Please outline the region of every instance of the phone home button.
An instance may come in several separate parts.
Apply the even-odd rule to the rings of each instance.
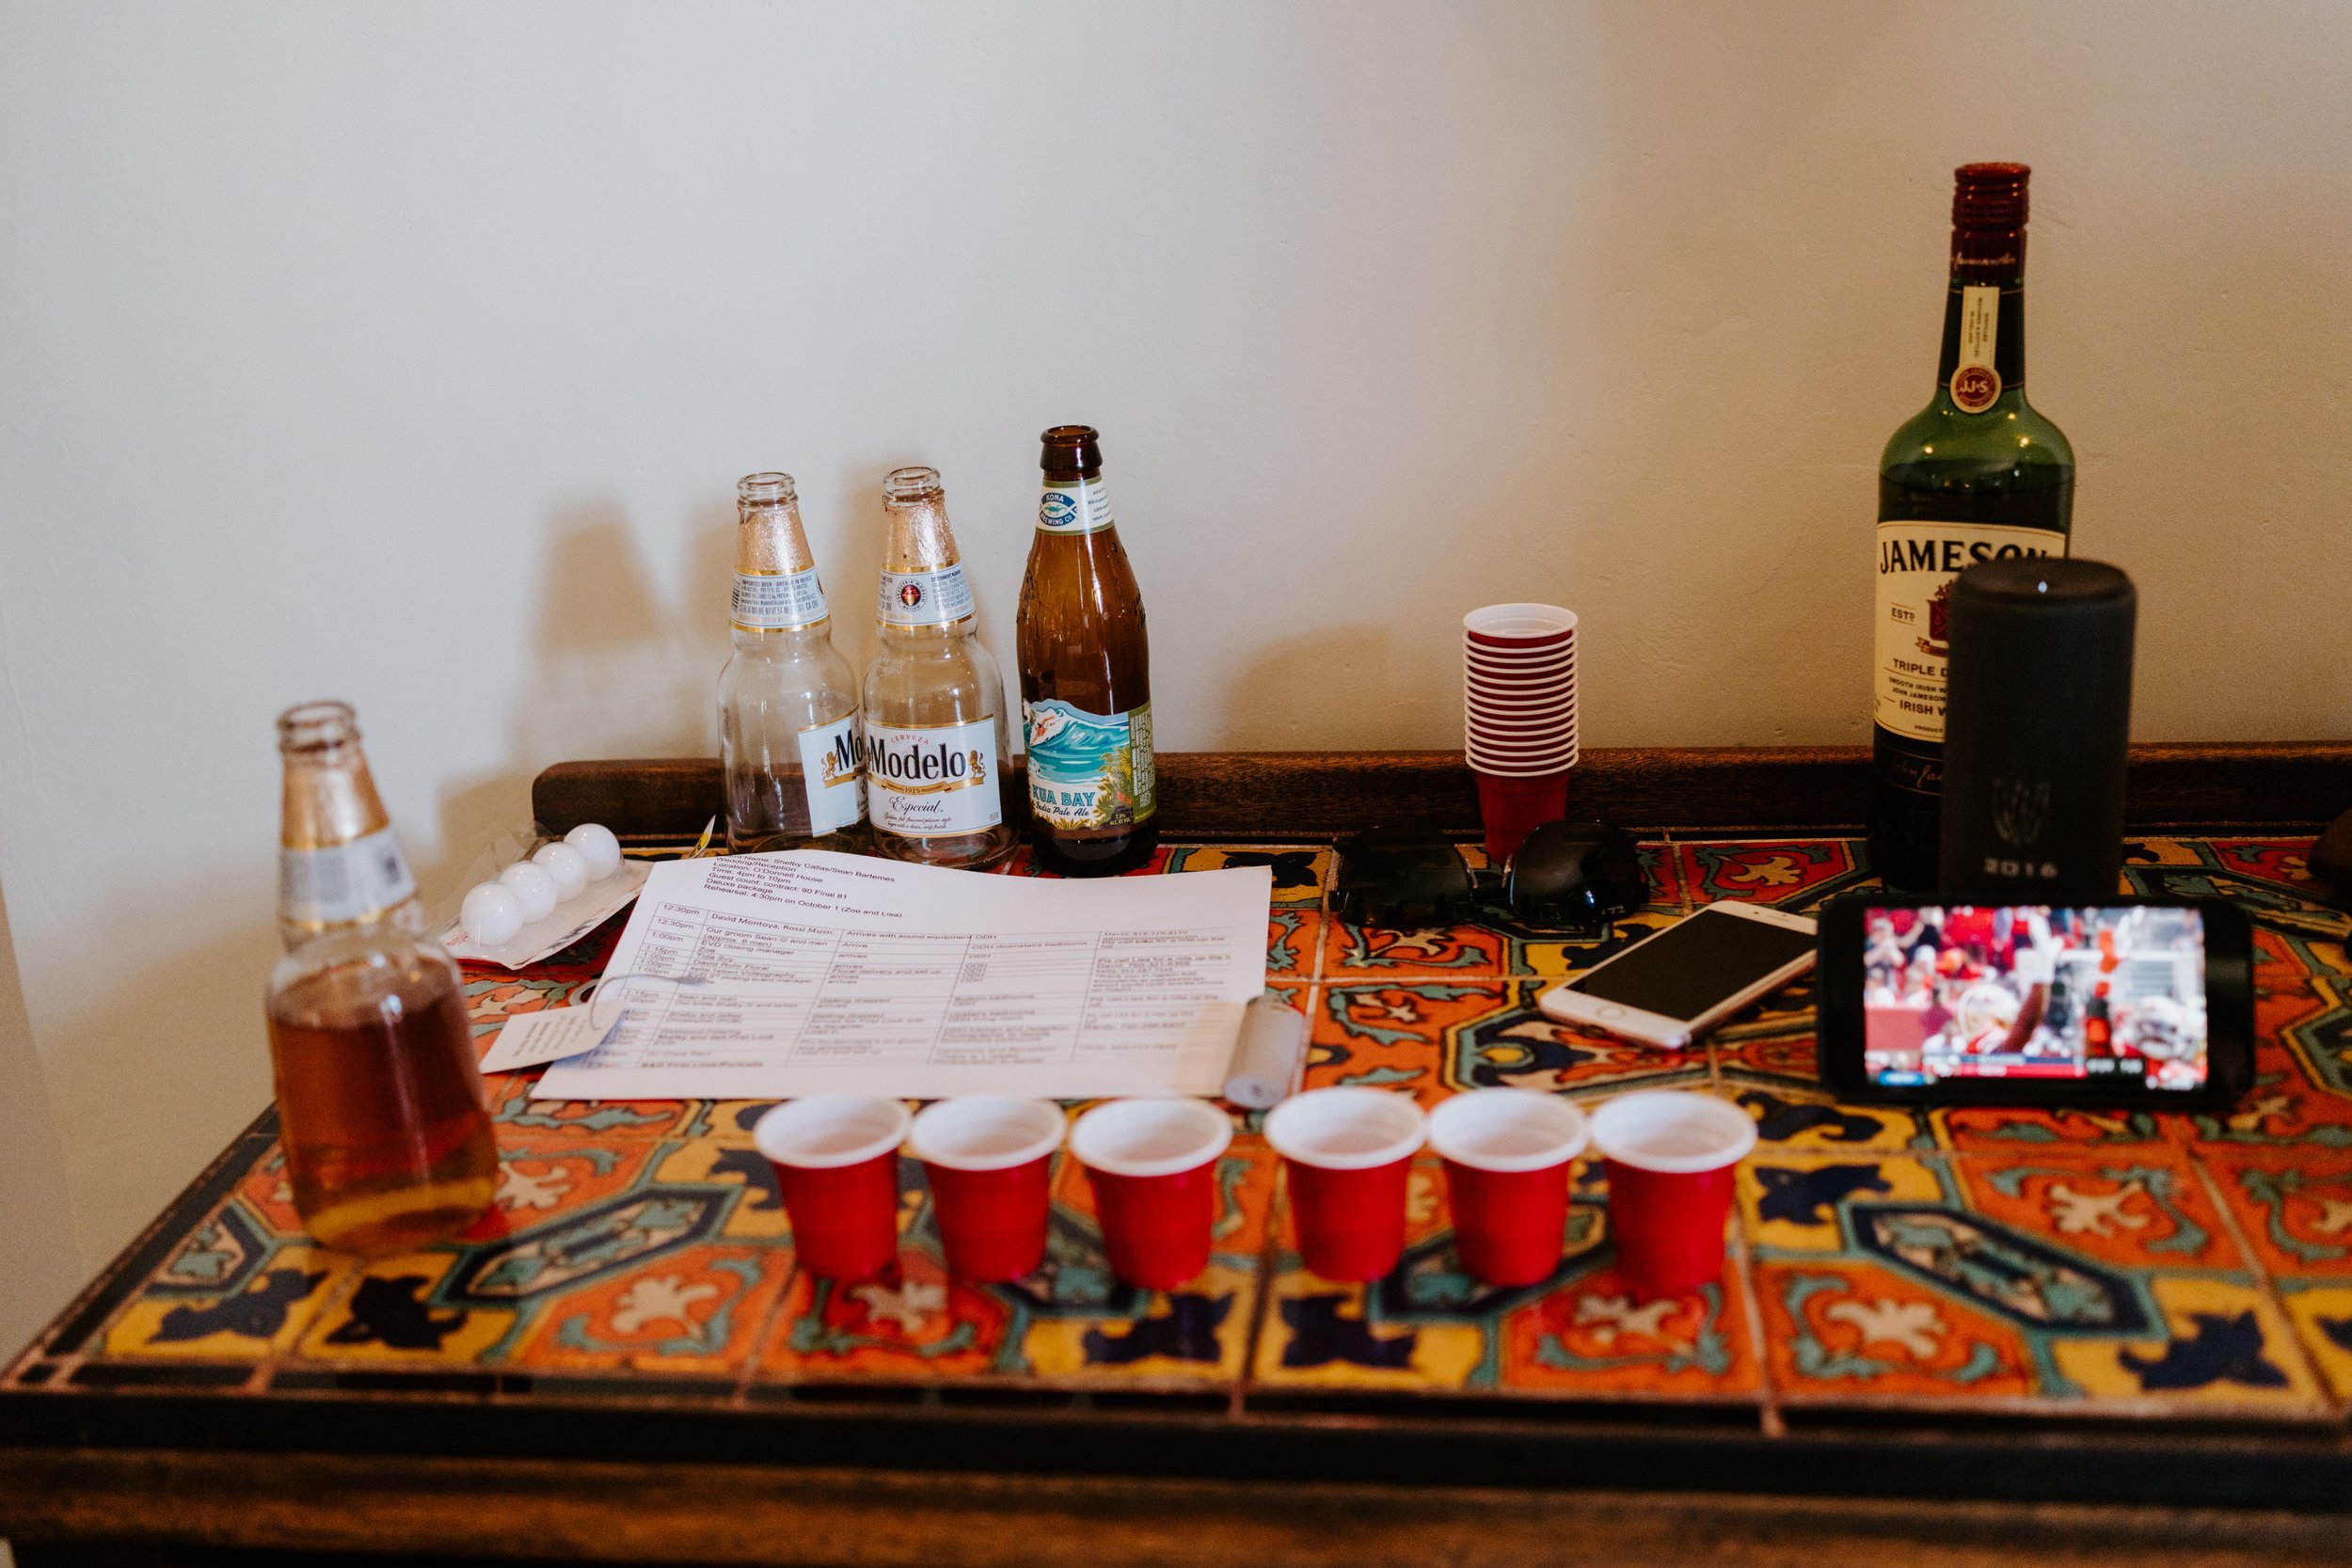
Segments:
[[[1602,1020],[1612,1020],[1622,1019],[1625,1015],[1625,1009],[1621,1006],[1613,1005],[1606,1005],[1597,1009],[1596,1016]]]

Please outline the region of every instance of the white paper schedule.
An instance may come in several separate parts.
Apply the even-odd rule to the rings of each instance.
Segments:
[[[1138,1093],[1219,1093],[1244,1004],[1262,991],[1271,872],[1263,867],[1094,881],[1065,881],[953,871],[816,850],[678,861],[655,866],[607,970],[596,1011],[623,1021],[597,1050],[550,1068],[532,1093],[539,1099],[785,1098],[829,1091],[921,1099],[980,1091],[1068,1100]]]

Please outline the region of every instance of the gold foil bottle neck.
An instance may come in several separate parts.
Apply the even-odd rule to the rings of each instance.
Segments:
[[[944,492],[937,470],[917,466],[895,470],[883,481],[884,501],[890,523],[882,565],[885,572],[903,573],[940,571],[958,562],[959,556],[946,509]]]
[[[744,575],[788,575],[813,568],[815,562],[802,525],[792,477],[780,471],[746,475],[739,483],[739,531],[735,570]]]
[[[338,701],[305,704],[286,711],[278,720],[279,745],[284,765],[280,846],[289,848],[318,848],[352,842],[390,825],[363,753],[353,708]]]

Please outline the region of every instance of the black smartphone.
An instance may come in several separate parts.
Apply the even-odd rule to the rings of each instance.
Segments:
[[[1816,988],[1821,1081],[1842,1099],[1969,1104],[2193,1107],[2233,1102],[2252,1077],[2251,925],[2243,910],[2222,900],[2121,900],[2092,905],[1989,905],[1865,892],[1834,902],[1820,913]]]

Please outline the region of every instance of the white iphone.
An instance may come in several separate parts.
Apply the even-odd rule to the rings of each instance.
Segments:
[[[1812,968],[1816,955],[1816,922],[1811,918],[1743,903],[1715,903],[1620,952],[1580,977],[1543,993],[1537,1006],[1552,1021],[1591,1027],[1664,1048],[1678,1049],[1742,1006]]]

